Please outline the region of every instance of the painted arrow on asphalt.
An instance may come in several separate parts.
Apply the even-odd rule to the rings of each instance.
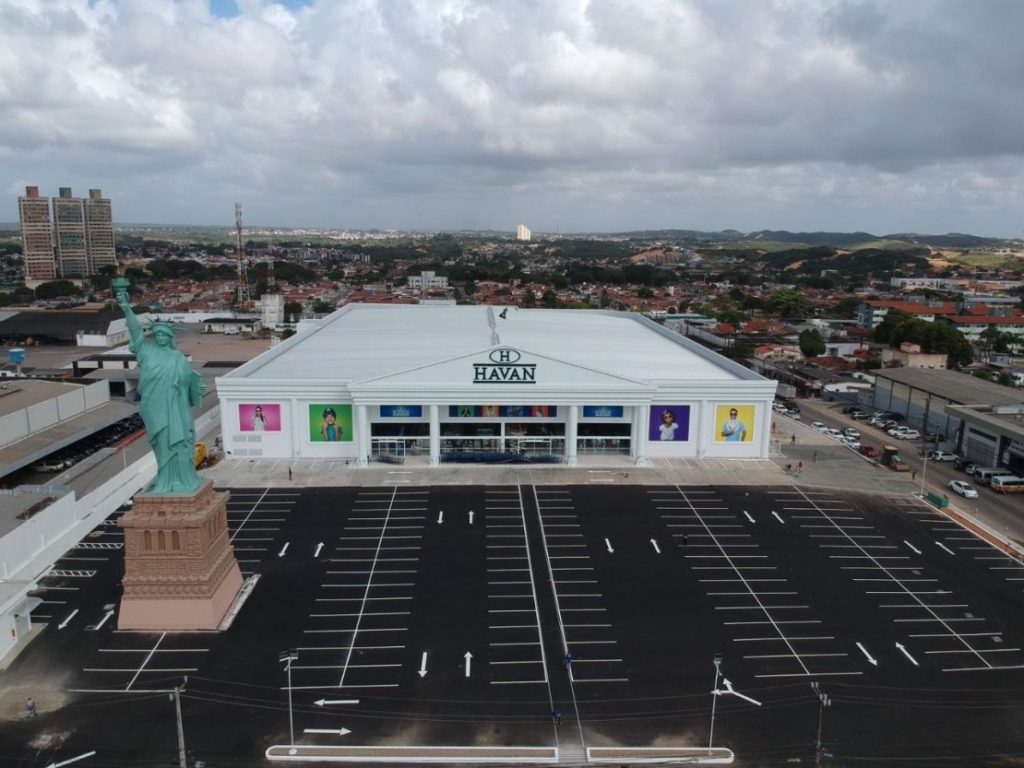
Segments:
[[[348,699],[334,700],[320,699],[313,702],[317,706],[322,707],[326,705],[334,705],[355,704],[359,704],[359,699]]]
[[[316,547],[314,555],[314,558],[318,558],[321,552],[324,545],[323,542],[319,542]]]
[[[914,553],[919,555],[921,554],[921,550],[917,549],[914,545],[910,544],[908,541],[904,540],[904,542]]]
[[[895,645],[898,650],[915,666],[920,666],[916,660],[906,649],[901,643],[897,642],[896,641]]]
[[[290,542],[286,542],[278,554],[278,557],[283,557],[289,548]]]
[[[71,613],[58,625],[58,629],[64,629],[72,619],[79,611],[79,609],[76,609]]]
[[[755,523],[755,519],[751,516],[747,510],[743,510],[743,514],[745,515],[749,522],[754,523]]]
[[[867,650],[860,642],[856,642],[855,644],[864,655],[868,662],[875,666],[878,666],[878,661],[874,658],[871,655]]]
[[[421,658],[421,666],[418,673],[421,678],[425,677],[427,673],[427,657],[428,655],[426,651],[423,651]]]
[[[443,524],[444,514],[443,510],[442,509],[439,513],[437,520],[437,524]]]
[[[470,677],[471,673],[471,661],[473,657],[471,653],[468,650],[464,656],[465,662],[465,677]]]
[[[941,543],[936,541],[935,544],[949,554],[955,556],[955,553],[947,547]]]
[[[779,515],[776,511],[772,510],[771,514],[782,524],[785,524],[785,522]]]
[[[98,630],[112,617],[114,613],[113,609],[107,611],[99,623],[95,627],[96,630]]]
[[[328,729],[306,728],[303,733],[312,734],[327,734],[343,736],[352,732],[348,728],[332,729]]]
[[[474,512],[475,511],[471,510],[468,513],[468,521],[470,525],[472,525],[474,521]]]
[[[614,553],[614,550],[608,538],[604,539],[606,545],[607,551],[610,553]]]
[[[652,539],[649,540],[657,554],[661,554],[661,551],[656,539]]]

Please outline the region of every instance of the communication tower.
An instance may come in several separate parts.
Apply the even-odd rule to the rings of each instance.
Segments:
[[[248,282],[247,268],[242,241],[242,208],[241,203],[235,202],[235,224],[237,243],[237,303],[241,304],[250,300],[250,294]]]

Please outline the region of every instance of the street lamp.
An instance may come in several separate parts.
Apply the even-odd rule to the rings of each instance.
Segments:
[[[928,454],[926,454],[923,462],[921,476],[921,480],[920,495],[922,499],[924,499],[925,491],[925,477],[927,469],[928,459]]]
[[[821,742],[823,724],[824,710],[831,705],[831,698],[824,692],[820,690],[818,682],[811,682],[811,687],[819,699],[819,711],[816,742],[815,761],[816,768],[821,768],[822,751]]]
[[[279,661],[286,664],[288,700],[290,745],[290,754],[295,754],[294,721],[293,715],[292,688],[291,672],[292,662],[298,659],[298,655],[297,650],[292,649],[282,652],[279,656]]]
[[[720,668],[722,660],[722,654],[716,653],[713,657],[713,662],[715,669],[714,683],[712,693],[713,698],[712,700],[711,721],[710,725],[708,749],[709,753],[712,751],[714,726],[718,693],[718,685],[720,674]]]

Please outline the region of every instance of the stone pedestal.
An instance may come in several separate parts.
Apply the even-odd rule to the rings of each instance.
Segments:
[[[133,509],[119,520],[125,539],[125,573],[118,622],[118,629],[174,631],[216,630],[242,584],[242,577],[228,538],[226,507],[229,493],[214,492],[212,481],[206,481],[195,493],[186,495],[135,495]]]

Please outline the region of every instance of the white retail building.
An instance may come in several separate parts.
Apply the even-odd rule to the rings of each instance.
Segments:
[[[421,456],[424,463],[529,461],[575,464],[586,456],[617,455],[641,463],[656,457],[766,458],[768,454],[775,383],[636,314],[589,310],[554,310],[467,306],[397,306],[356,304],[347,306],[217,380],[224,446],[229,458],[325,458],[362,464]]]

